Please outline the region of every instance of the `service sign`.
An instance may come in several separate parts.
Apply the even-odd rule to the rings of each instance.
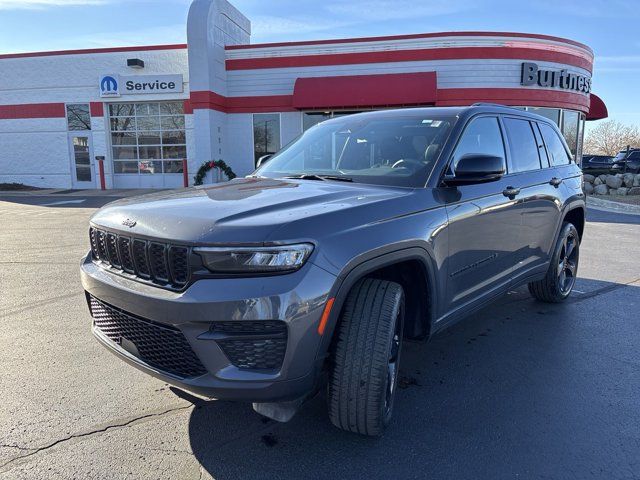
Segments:
[[[183,76],[179,74],[171,75],[147,75],[125,76],[108,74],[101,76],[99,82],[100,96],[104,98],[107,97],[119,97],[123,95],[137,95],[167,93],[183,93]]]

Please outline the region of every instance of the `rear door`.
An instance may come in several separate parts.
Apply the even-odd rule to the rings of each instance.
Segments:
[[[455,316],[456,312],[463,311],[468,307],[508,288],[513,268],[516,262],[517,239],[521,225],[521,218],[517,195],[509,195],[510,180],[506,177],[494,182],[459,186],[448,189],[447,211],[449,219],[449,254],[447,260],[448,270],[446,295],[449,307],[449,314]],[[461,156],[468,154],[486,154],[502,157],[507,162],[502,129],[497,116],[476,116],[469,122],[461,136],[450,162],[451,173]]]
[[[519,238],[518,264],[514,271],[514,281],[546,271],[551,248],[555,241],[555,232],[562,204],[560,188],[562,183],[561,172],[551,163],[537,122],[521,117],[508,117],[503,117],[509,148],[509,156],[510,176],[514,187],[519,188],[522,205],[522,227]]]

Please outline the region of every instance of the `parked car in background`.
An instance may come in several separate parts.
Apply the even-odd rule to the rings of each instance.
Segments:
[[[582,165],[582,169],[584,173],[588,173],[594,175],[607,174],[611,173],[612,168],[614,163],[614,157],[606,155],[583,155]]]
[[[640,148],[632,148],[632,149],[620,151],[614,159],[612,169],[612,173],[632,173],[636,174],[640,173]]]

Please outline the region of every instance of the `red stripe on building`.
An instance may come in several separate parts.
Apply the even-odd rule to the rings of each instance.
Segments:
[[[31,104],[9,105],[0,105],[0,119],[25,119],[48,118],[66,118],[65,103],[44,103],[42,104]]]
[[[104,104],[101,102],[90,102],[90,113],[91,117],[103,117],[104,115]]]
[[[193,109],[209,109],[229,113],[252,113],[275,112],[298,111],[292,106],[293,95],[250,96],[242,97],[225,97],[214,92],[200,91],[195,91],[191,93],[190,103]]]
[[[329,108],[346,108],[379,107],[391,105],[422,105],[435,104],[437,96],[437,78],[435,72],[420,72],[416,73],[385,74],[300,78],[296,80],[293,97],[293,106],[298,109]]]
[[[103,48],[69,50],[47,51],[9,54],[0,54],[0,59],[28,58],[33,57],[41,57],[67,55],[93,54],[126,52],[147,51],[183,49],[187,48],[187,44],[171,44],[169,45],[160,45],[123,47]]]
[[[462,106],[480,102],[492,102],[512,106],[536,106],[564,108],[588,112],[590,103],[589,97],[582,94],[542,89],[506,88],[461,88],[459,89],[439,89],[436,106]]]
[[[592,61],[577,54],[529,48],[507,47],[451,47],[453,48],[421,49],[385,51],[318,55],[309,55],[240,59],[232,59],[226,60],[226,70],[250,70],[257,69],[303,67],[396,62],[444,60],[477,59],[481,60],[490,59],[512,59],[545,61],[570,65],[592,71]]]
[[[367,37],[302,41],[271,43],[252,44],[244,45],[231,45],[224,47],[228,50],[235,50],[259,48],[268,48],[296,46],[326,45],[346,43],[358,43],[382,41],[391,41],[429,38],[474,36],[477,37],[501,37],[528,38],[552,41],[562,43],[579,47],[593,53],[592,49],[586,45],[572,40],[560,37],[537,34],[520,33],[512,32],[492,32],[462,31],[460,32],[441,32],[387,36]]]
[[[464,106],[479,102],[492,102],[514,106],[543,106],[572,109],[585,112],[589,112],[589,97],[581,94],[543,89],[509,88],[466,88],[462,89],[437,89],[437,95],[436,106]],[[191,93],[191,102],[194,109],[210,109],[227,113],[263,113],[301,111],[294,107],[294,95],[283,95],[236,97],[225,97],[213,92],[200,91]],[[393,106],[407,106],[407,104],[397,104],[392,97],[387,98],[381,97],[377,99],[377,105]],[[348,105],[328,105],[317,107],[317,109],[361,106],[365,105],[354,105],[350,100]],[[410,104],[414,106],[426,106],[433,105],[432,101],[419,104]]]

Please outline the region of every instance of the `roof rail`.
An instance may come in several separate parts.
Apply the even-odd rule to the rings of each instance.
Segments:
[[[516,107],[510,106],[502,104],[497,103],[485,102],[478,102],[471,105],[472,106],[492,106],[506,108],[515,109],[519,109]]]

